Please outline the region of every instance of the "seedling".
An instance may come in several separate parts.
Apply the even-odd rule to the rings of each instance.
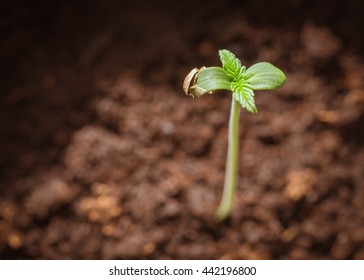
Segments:
[[[219,50],[219,56],[222,63],[222,67],[203,67],[199,69],[195,68],[187,75],[184,81],[183,88],[186,94],[195,97],[200,97],[207,93],[211,94],[215,91],[220,90],[227,90],[232,92],[232,100],[229,120],[228,147],[224,186],[223,193],[221,201],[216,213],[216,217],[218,221],[223,221],[230,215],[237,181],[238,155],[239,133],[239,124],[240,106],[252,113],[258,113],[254,98],[254,90],[270,90],[275,89],[283,85],[286,79],[285,74],[279,69],[271,64],[266,62],[262,62],[255,64],[247,69],[234,54],[227,50]]]

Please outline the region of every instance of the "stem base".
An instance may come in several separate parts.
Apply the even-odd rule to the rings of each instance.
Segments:
[[[216,219],[220,222],[226,219],[231,213],[233,202],[234,195],[237,181],[238,159],[239,149],[239,126],[240,104],[236,100],[232,95],[232,100],[229,122],[228,149],[225,176],[224,186],[222,198],[219,206],[216,213]]]

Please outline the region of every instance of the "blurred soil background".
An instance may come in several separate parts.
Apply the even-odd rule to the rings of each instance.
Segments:
[[[364,70],[363,49],[364,3],[350,0],[337,4],[331,1],[296,0],[278,1],[105,1],[4,1],[0,13],[0,259],[364,259]],[[247,67],[259,61],[268,61],[283,69],[287,76],[286,86],[276,91],[255,93],[259,114],[241,113],[239,182],[232,217],[222,224],[215,223],[213,216],[221,195],[224,175],[230,95],[223,91],[196,100],[185,96],[181,88],[184,77],[193,67],[220,65],[217,52],[221,48],[232,50]]]

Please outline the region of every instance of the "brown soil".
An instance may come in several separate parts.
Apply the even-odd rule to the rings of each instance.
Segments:
[[[33,1],[5,5],[0,20],[1,95],[0,126],[1,131],[0,162],[0,256],[4,259],[364,259],[364,152],[363,145],[364,61],[360,50],[363,45],[361,4],[351,0],[338,7],[328,1],[266,1],[252,1],[243,5],[238,1],[185,1],[152,3],[139,1],[126,5],[119,1],[65,1]],[[239,182],[232,217],[222,224],[214,223],[213,216],[221,195],[224,176],[230,96],[225,91],[198,99],[187,98],[181,89],[184,77],[193,67],[219,65],[217,49],[229,48],[248,66],[258,61],[269,61],[283,69],[288,77],[285,87],[273,92],[257,92],[256,99],[260,114],[241,113]]]

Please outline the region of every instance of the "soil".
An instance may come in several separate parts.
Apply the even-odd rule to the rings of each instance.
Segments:
[[[0,161],[0,257],[4,259],[364,259],[364,129],[364,70],[362,25],[362,3],[347,1],[337,7],[329,1],[258,1],[210,1],[154,2],[140,1],[126,4],[121,1],[40,1],[8,2],[2,9],[0,24],[1,93],[0,128],[1,132]],[[255,93],[259,114],[241,113],[239,178],[233,212],[229,220],[219,224],[214,221],[214,213],[221,197],[225,165],[230,94],[224,91],[197,99],[185,96],[181,88],[184,77],[193,67],[220,65],[216,51],[223,48],[231,50],[248,66],[260,61],[268,61],[283,69],[287,76],[286,85],[277,91]]]

